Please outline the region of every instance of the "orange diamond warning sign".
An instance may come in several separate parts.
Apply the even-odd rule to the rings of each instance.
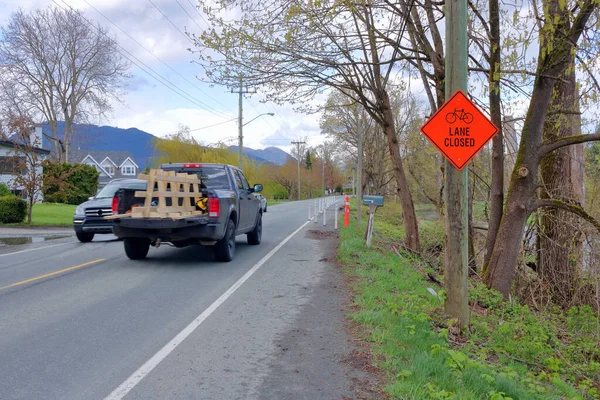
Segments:
[[[453,94],[421,128],[421,131],[433,145],[437,147],[448,160],[456,169],[461,170],[487,143],[498,132],[498,128],[477,108],[463,92],[459,90]]]

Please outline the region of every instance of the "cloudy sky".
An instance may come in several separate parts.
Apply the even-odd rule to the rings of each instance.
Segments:
[[[123,104],[115,104],[113,112],[100,124],[126,128],[134,127],[160,137],[176,132],[180,124],[188,126],[196,138],[206,145],[225,140],[227,144],[237,144],[238,131],[237,122],[239,96],[226,87],[213,87],[195,78],[201,72],[198,66],[192,63],[195,58],[188,50],[192,45],[184,31],[198,33],[207,25],[195,8],[196,0],[53,0],[1,0],[0,5],[0,25],[5,25],[13,12],[20,7],[26,11],[35,8],[58,7],[72,7],[83,11],[85,16],[109,29],[121,47],[133,55],[132,61],[140,66],[132,65],[132,78]],[[323,142],[324,138],[320,133],[317,115],[303,115],[295,113],[290,107],[281,107],[271,103],[261,103],[262,95],[257,93],[243,99],[244,118],[244,146],[257,149],[274,145],[288,151],[293,140],[308,138],[308,144],[312,146]],[[147,68],[151,68],[162,78],[178,88],[179,92],[146,72]],[[264,113],[274,113],[274,116],[265,115],[249,121]]]

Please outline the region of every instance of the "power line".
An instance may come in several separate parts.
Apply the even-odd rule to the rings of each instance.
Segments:
[[[276,131],[276,133],[274,134],[281,135],[279,136],[283,139],[275,139],[278,140],[286,140],[286,141],[294,139],[292,139],[295,135],[291,133],[287,127],[281,124],[277,117],[277,113],[274,107],[269,103],[263,103],[272,110],[276,117],[275,120],[281,129],[281,130],[290,135],[290,137],[287,137]],[[255,109],[255,111],[259,112],[256,107],[252,104],[251,100],[249,98],[249,102],[251,106]],[[271,126],[272,128],[272,126],[269,122],[269,126]]]
[[[90,21],[84,17],[76,10],[75,10],[63,0],[60,0],[73,11],[75,11],[80,18],[98,31],[98,33],[104,35],[120,49],[119,53],[129,61],[157,81],[178,95],[194,104],[200,108],[203,108],[203,105],[197,101],[194,97],[178,87],[158,73],[121,46],[116,41],[109,37],[104,33]],[[59,4],[56,0],[52,0],[55,5],[64,10],[65,8]],[[129,57],[122,52],[128,53]],[[135,59],[137,62],[133,61],[131,58]]]
[[[161,10],[151,1],[153,0],[147,0],[166,18],[169,23],[189,41],[193,44],[195,44],[191,38],[180,30]]]
[[[180,7],[188,16],[197,27],[202,31],[203,28],[201,27],[200,26],[195,20],[181,4],[178,0],[175,0]]]
[[[196,12],[200,17],[207,25],[207,26],[211,26],[210,25],[208,22],[204,17],[198,10],[197,7],[192,4],[190,0],[187,0],[188,3],[193,7]]]
[[[229,120],[217,123],[207,126],[191,129],[188,131],[191,132],[206,129],[217,126],[234,121],[235,121],[239,118],[236,117],[236,118],[229,119]],[[180,131],[177,131],[169,133],[167,135],[175,134],[179,132]]]
[[[200,88],[191,81],[184,76],[157,56],[150,50],[143,45],[101,12],[86,0],[84,0],[86,4],[96,11],[99,14],[118,29],[133,41],[145,50],[156,59],[190,84],[198,89],[203,95],[209,96],[207,93],[203,92],[201,88]],[[203,102],[197,99],[195,100],[204,105],[205,109],[208,111],[212,110],[216,114],[223,117],[231,117],[231,115],[225,114]]]

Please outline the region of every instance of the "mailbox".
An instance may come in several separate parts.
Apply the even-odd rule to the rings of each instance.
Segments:
[[[364,205],[375,206],[383,206],[384,204],[384,197],[382,196],[374,196],[367,195],[363,196],[363,203]]]

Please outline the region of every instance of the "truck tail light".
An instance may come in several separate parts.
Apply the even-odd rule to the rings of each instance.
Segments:
[[[201,168],[202,166],[202,164],[200,163],[186,163],[185,165],[184,163],[184,168]]]
[[[220,203],[218,198],[214,197],[210,197],[208,200],[208,209],[209,217],[219,217],[220,215]]]
[[[114,215],[118,214],[118,204],[119,200],[118,196],[114,196],[112,200],[112,214]]]

